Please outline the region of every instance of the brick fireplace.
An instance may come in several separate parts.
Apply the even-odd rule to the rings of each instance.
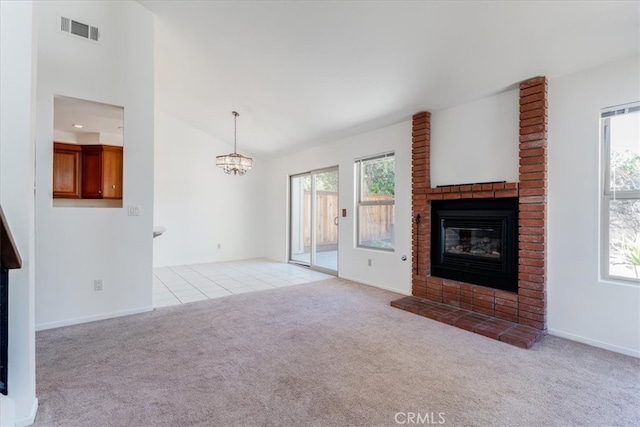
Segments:
[[[444,320],[430,314],[424,315],[456,325],[452,313],[457,313],[469,320],[460,327],[471,330],[467,323],[472,322],[471,328],[479,328],[476,332],[509,342],[507,335],[501,338],[499,329],[517,336],[534,330],[534,340],[539,338],[547,327],[546,308],[546,237],[547,137],[547,81],[545,77],[536,77],[519,83],[519,181],[513,182],[472,183],[457,185],[430,187],[430,112],[421,112],[413,115],[412,140],[412,212],[413,216],[412,237],[412,293],[414,300],[408,303],[410,307],[394,306],[416,312],[420,310],[413,304],[421,300],[424,304],[435,303],[436,311],[443,313]],[[517,198],[518,214],[518,237],[517,292],[511,292],[431,275],[431,201],[438,200],[513,198]],[[501,325],[493,333],[485,333],[482,325]],[[421,221],[415,221],[419,214]]]

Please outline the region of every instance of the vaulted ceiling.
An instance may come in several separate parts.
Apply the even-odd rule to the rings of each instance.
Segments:
[[[640,2],[593,1],[286,1],[140,1],[156,15],[156,107],[230,144],[233,138],[233,110],[238,111],[238,151],[264,158],[345,137],[405,120],[417,111],[445,109],[511,88],[519,81],[538,75],[558,76],[640,53]]]

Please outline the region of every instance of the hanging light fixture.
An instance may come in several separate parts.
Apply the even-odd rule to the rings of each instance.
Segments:
[[[244,175],[248,170],[252,169],[253,162],[252,158],[237,154],[236,149],[236,138],[237,130],[236,121],[239,114],[235,111],[233,111],[234,119],[234,152],[231,154],[216,156],[216,165],[222,168],[225,173],[237,175]]]

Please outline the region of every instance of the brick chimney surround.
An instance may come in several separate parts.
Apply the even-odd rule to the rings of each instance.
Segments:
[[[546,308],[546,244],[547,168],[547,124],[548,110],[546,77],[534,77],[519,84],[519,181],[430,187],[430,112],[419,112],[413,116],[412,143],[412,296],[400,298],[390,304],[395,307],[524,348],[529,348],[544,335],[547,327]],[[518,197],[518,289],[517,293],[431,276],[430,266],[431,234],[431,200],[498,198]],[[421,219],[419,224],[415,220],[419,214]]]

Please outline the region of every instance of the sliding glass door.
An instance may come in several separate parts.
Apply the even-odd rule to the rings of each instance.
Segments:
[[[290,186],[290,261],[333,274],[337,274],[338,264],[338,167],[291,176]]]

